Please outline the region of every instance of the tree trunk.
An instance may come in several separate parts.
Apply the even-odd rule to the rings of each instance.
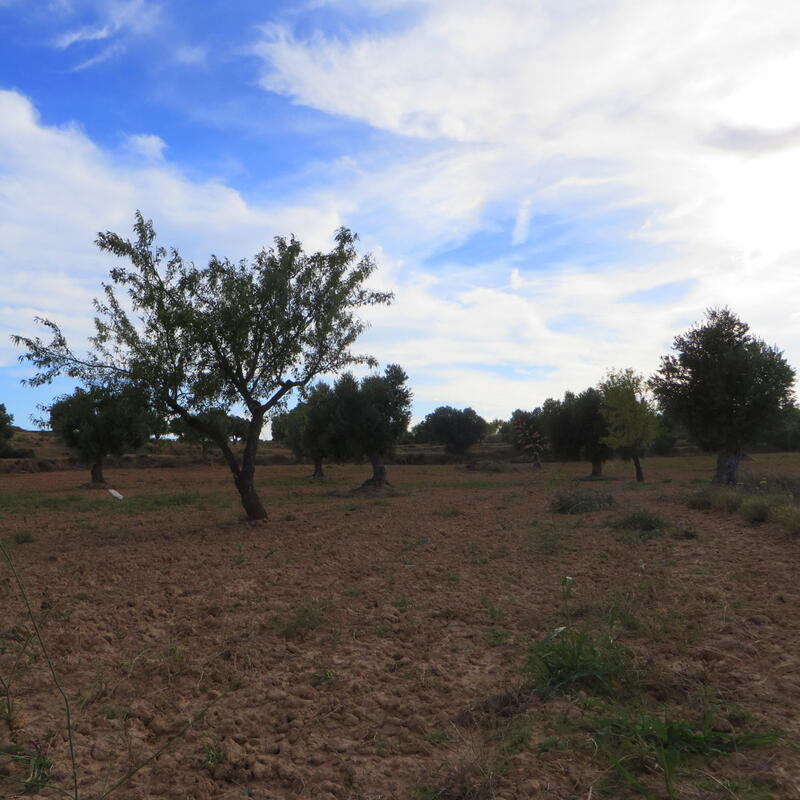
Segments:
[[[373,471],[372,477],[364,482],[361,487],[363,489],[373,488],[374,489],[379,489],[385,486],[390,485],[387,479],[386,472],[386,468],[383,462],[380,454],[370,454],[369,458],[372,465]]]
[[[737,483],[739,462],[741,458],[741,453],[737,450],[723,450],[718,455],[715,475],[713,481],[714,483],[732,486]]]
[[[323,466],[323,461],[321,457],[319,457],[314,459],[314,470],[312,476],[312,478],[318,479],[317,478],[321,479],[324,477]]]
[[[602,460],[592,460],[591,464],[592,466],[591,473],[590,477],[595,478],[602,477],[602,468],[603,464]]]
[[[644,482],[644,477],[643,470],[641,464],[640,459],[637,453],[632,454],[632,459],[635,467],[636,479],[637,482]]]
[[[91,467],[91,482],[94,484],[104,484],[105,482],[103,472],[103,466],[102,459],[100,457]]]
[[[243,507],[249,520],[254,521],[267,519],[267,513],[255,489],[254,482],[254,469],[246,471],[243,468],[235,479],[235,484],[240,496]]]

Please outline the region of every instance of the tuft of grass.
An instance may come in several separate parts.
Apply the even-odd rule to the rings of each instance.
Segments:
[[[570,514],[577,514],[586,513],[607,508],[615,504],[613,494],[588,491],[573,491],[571,492],[558,492],[551,501],[550,510],[555,513]]]
[[[639,510],[630,513],[616,521],[611,525],[619,530],[629,532],[635,534],[640,541],[645,541],[659,535],[665,526],[665,522],[661,516],[654,512],[646,510]]]
[[[800,534],[800,507],[792,505],[787,505],[774,509],[772,517],[788,531],[794,535]]]
[[[538,520],[534,520],[529,523],[535,529],[533,535],[533,546],[538,553],[544,555],[556,555],[560,550],[563,543],[563,531],[552,526],[539,527]]]
[[[29,543],[33,541],[33,537],[31,533],[27,531],[23,531],[15,534],[14,538],[15,544],[22,544]]]
[[[663,776],[667,796],[672,800],[677,799],[675,781],[682,764],[691,758],[709,758],[747,748],[767,746],[774,743],[778,737],[771,733],[752,733],[740,734],[715,731],[712,727],[713,709],[707,709],[701,725],[693,725],[687,722],[654,715],[645,711],[596,720],[590,723],[600,748],[608,755],[620,776],[630,785],[646,796],[650,796],[634,775],[634,771],[646,770],[653,761],[657,763]]]
[[[764,522],[774,518],[777,511],[787,505],[787,497],[780,495],[754,495],[744,499],[739,509],[739,512],[744,520],[752,524]]]
[[[313,601],[295,608],[289,618],[280,623],[280,633],[287,639],[302,639],[311,631],[320,627],[324,624],[329,609],[327,603],[319,601]]]
[[[710,487],[706,487],[689,495],[686,499],[685,503],[688,508],[696,510],[711,510],[712,506],[712,495],[713,493]]]
[[[722,488],[711,492],[710,497],[710,510],[719,512],[734,513],[738,510],[742,504],[743,500],[742,494],[735,489],[727,488]]]
[[[566,694],[579,690],[603,697],[611,698],[634,692],[638,687],[638,678],[629,651],[618,642],[609,636],[593,638],[588,632],[559,628],[530,647],[524,670],[532,686],[542,695],[557,694]]]
[[[506,612],[502,609],[494,605],[489,597],[484,595],[482,598],[482,602],[492,622],[502,622],[505,616]]]

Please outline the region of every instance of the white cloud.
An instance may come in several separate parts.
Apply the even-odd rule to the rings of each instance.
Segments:
[[[207,53],[205,49],[199,46],[184,45],[176,47],[172,55],[175,62],[187,66],[193,66],[205,64],[207,57]]]
[[[792,0],[756,5],[748,0],[678,0],[672,3],[643,3],[638,0],[590,0],[568,4],[519,0],[449,0],[365,2],[361,5],[379,15],[390,7],[414,14],[403,27],[336,38],[319,33],[302,40],[285,27],[268,27],[255,50],[264,60],[263,88],[319,110],[353,118],[406,139],[401,155],[376,164],[358,158],[349,179],[334,188],[352,221],[406,265],[393,271],[400,299],[383,325],[399,325],[403,339],[374,336],[404,364],[438,372],[453,390],[452,402],[471,403],[482,393],[489,413],[507,413],[510,404],[541,402],[543,396],[596,381],[610,365],[652,370],[674,335],[713,305],[729,304],[765,338],[779,340],[795,363],[800,362],[800,318],[785,307],[796,291],[800,233],[795,221],[800,192],[800,107],[791,101],[800,75],[800,7]],[[547,271],[506,256],[463,271],[464,292],[425,279],[416,265],[417,284],[402,272],[448,243],[462,242],[506,217],[512,245],[527,243],[538,214],[578,221],[628,208],[647,222],[613,229],[621,245],[635,240],[652,246],[646,262],[613,261],[603,266],[575,263],[550,264]],[[479,372],[458,368],[459,363],[559,364],[559,371],[537,381],[508,381],[499,393]],[[620,299],[628,293],[675,281],[690,281],[687,297],[672,306],[639,308]],[[572,318],[566,332],[553,332],[547,324]],[[418,156],[408,156],[412,140],[420,140]]]
[[[95,296],[113,263],[92,244],[99,230],[130,231],[135,209],[154,219],[161,243],[178,245],[184,255],[202,262],[213,252],[236,259],[251,256],[262,247],[271,245],[273,236],[295,232],[308,248],[326,247],[341,221],[335,209],[320,204],[267,207],[250,204],[237,191],[219,183],[192,181],[165,160],[132,163],[98,147],[76,126],[57,128],[43,125],[29,100],[14,91],[0,91],[0,268],[4,288],[0,318],[0,366],[12,363],[19,353],[9,346],[9,333],[34,333],[33,317],[39,315],[61,320],[70,336],[81,339],[91,332],[91,297]],[[161,139],[144,135],[134,139],[153,155],[160,150]]]
[[[153,134],[135,134],[127,137],[125,143],[128,150],[137,155],[150,160],[159,160],[163,159],[163,153],[167,145],[161,137]]]

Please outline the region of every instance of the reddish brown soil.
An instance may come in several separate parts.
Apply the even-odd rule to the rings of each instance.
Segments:
[[[565,622],[560,582],[565,574],[575,578],[568,610],[571,624],[614,633],[633,651],[650,710],[697,723],[712,704],[718,728],[781,732],[776,745],[686,765],[679,778],[680,798],[799,798],[800,658],[800,541],[773,525],[750,526],[734,515],[692,511],[683,503],[691,479],[710,477],[710,459],[652,460],[645,487],[629,483],[629,465],[612,464],[602,484],[577,484],[585,465],[548,465],[536,473],[520,465],[502,473],[471,472],[454,466],[390,468],[395,493],[352,497],[347,492],[365,477],[363,466],[334,467],[321,485],[306,480],[307,467],[261,467],[257,476],[272,515],[268,524],[244,524],[229,476],[223,468],[109,471],[107,477],[126,500],[77,488],[86,478],[76,471],[0,477],[0,533],[21,576],[59,679],[71,701],[80,796],[95,799],[120,776],[195,722],[112,796],[116,798],[293,798],[307,800],[403,798],[635,798],[597,748],[586,720],[605,710],[585,695],[544,699],[519,689],[528,646]],[[50,784],[72,792],[62,704],[35,642],[18,657],[31,625],[7,565],[0,562],[0,677],[10,684],[13,712],[0,722],[0,745],[15,742],[30,752],[38,747],[53,763]],[[555,491],[573,488],[606,490],[616,496],[616,508],[579,516],[556,516],[547,509]],[[626,543],[607,523],[639,507],[654,510],[670,522],[667,532],[646,542]],[[0,768],[0,796],[16,796],[28,765],[22,761]],[[800,460],[763,458],[749,468],[800,475]],[[638,776],[654,797],[667,797],[654,763]]]

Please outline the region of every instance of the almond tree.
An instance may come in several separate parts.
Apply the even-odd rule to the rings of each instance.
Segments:
[[[129,262],[111,270],[111,283],[103,285],[105,298],[96,301],[95,333],[86,352],[73,351],[57,323],[46,319],[36,320],[50,330],[51,342],[16,335],[11,339],[28,350],[20,359],[30,361],[39,371],[28,383],[36,387],[63,373],[89,386],[125,381],[147,389],[158,409],[213,439],[230,468],[247,517],[252,521],[268,517],[254,485],[255,459],[266,414],[283,404],[292,390],[307,385],[316,375],[339,371],[351,364],[376,362],[371,357],[352,353],[351,347],[367,325],[357,315],[358,309],[391,302],[392,294],[366,289],[365,283],[376,267],[370,255],[359,258],[355,250],[356,236],[346,228],[338,229],[332,251],[306,254],[297,238],[275,238],[273,247],[259,252],[251,261],[233,262],[213,255],[205,268],[184,260],[176,249],[156,246],[154,226],[137,211],[132,241],[110,232],[100,233],[95,243],[103,250]],[[236,401],[243,404],[250,417],[242,455],[236,454],[224,432],[205,422],[201,412],[212,407],[230,408]],[[128,293],[127,302],[116,293],[123,288]]]

